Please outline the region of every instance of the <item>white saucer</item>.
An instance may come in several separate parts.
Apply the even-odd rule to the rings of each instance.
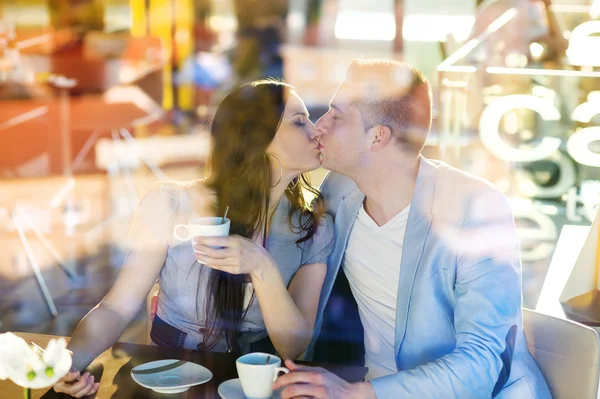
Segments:
[[[149,362],[138,366],[131,370],[131,377],[135,382],[144,387],[163,394],[172,394],[184,392],[193,386],[202,384],[212,379],[213,375],[209,369],[195,363],[172,359]]]
[[[218,393],[222,399],[246,399],[241,385],[240,378],[231,379],[220,384],[218,388]],[[274,391],[273,394],[272,399],[280,399],[280,391]]]

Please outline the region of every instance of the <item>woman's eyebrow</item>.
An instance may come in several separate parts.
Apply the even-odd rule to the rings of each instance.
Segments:
[[[307,118],[311,116],[306,112],[302,111],[303,112],[298,112],[292,115],[292,117],[293,117],[297,115],[299,115],[306,116]]]

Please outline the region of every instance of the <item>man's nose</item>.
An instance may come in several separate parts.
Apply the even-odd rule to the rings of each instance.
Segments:
[[[309,134],[310,139],[318,141],[320,136],[320,132],[317,130],[316,126],[311,124],[311,128]]]
[[[327,120],[327,113],[320,118],[319,119],[315,125],[315,130],[318,137],[326,133],[328,125]]]

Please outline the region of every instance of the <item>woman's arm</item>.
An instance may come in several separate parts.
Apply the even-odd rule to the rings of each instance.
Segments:
[[[135,315],[139,312],[159,274],[166,256],[166,250],[160,247],[160,251],[131,251],[128,255],[115,283],[108,293],[95,308],[90,311],[81,321],[76,328],[68,345],[68,349],[73,352],[73,367],[79,370],[83,370],[99,355],[115,343],[122,334]]]
[[[227,237],[195,237],[195,255],[199,262],[209,267],[233,274],[249,274],[260,306],[267,330],[276,350],[285,358],[295,359],[304,352],[312,337],[320,293],[326,273],[326,265],[322,263],[304,264],[293,278],[288,289],[284,283],[276,263],[264,248],[255,242],[246,238],[234,235]]]
[[[327,270],[326,264],[320,263],[305,265],[301,267],[292,279],[288,288],[286,288],[276,265],[272,262],[271,266],[262,268],[256,273],[252,274],[252,281],[268,333],[278,353],[285,359],[296,359],[305,351],[312,339],[321,290]]]
[[[169,221],[173,214],[168,200],[172,194],[165,188],[156,187],[142,199],[132,226],[129,245],[130,250],[114,285],[100,303],[83,318],[76,328],[68,345],[73,354],[73,368],[81,372],[99,355],[115,343],[124,331],[132,319],[139,311],[158,276],[166,258]],[[76,393],[85,391],[83,381],[68,385],[64,380],[55,385],[55,391],[81,397]]]

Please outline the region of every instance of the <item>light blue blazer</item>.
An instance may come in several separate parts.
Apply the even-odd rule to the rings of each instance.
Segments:
[[[486,398],[495,397],[500,399],[551,398],[547,385],[528,349],[522,327],[522,311],[521,270],[518,239],[510,206],[505,196],[489,183],[444,164],[421,157],[419,170],[404,239],[398,286],[395,340],[397,374],[371,380],[378,398]],[[341,265],[350,233],[365,196],[349,178],[330,172],[322,187],[329,211],[335,220],[336,243],[328,264],[327,276],[322,290],[315,334],[317,338],[323,322],[324,309]],[[315,342],[309,348],[309,356]]]

